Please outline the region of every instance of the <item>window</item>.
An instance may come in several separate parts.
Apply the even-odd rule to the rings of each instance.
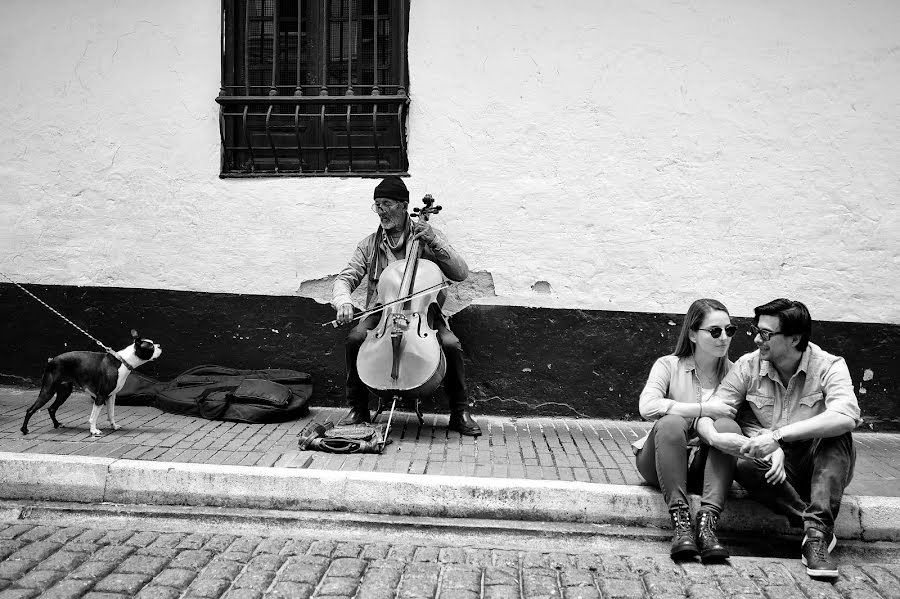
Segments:
[[[389,173],[404,174],[408,167],[405,143],[405,125],[408,105],[406,49],[409,0],[223,0],[222,87],[219,96],[222,151],[221,177],[288,176],[374,176]]]

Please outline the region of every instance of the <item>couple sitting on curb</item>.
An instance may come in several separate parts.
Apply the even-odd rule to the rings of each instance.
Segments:
[[[704,562],[724,561],[729,555],[716,536],[716,527],[732,482],[735,477],[751,497],[787,518],[791,526],[805,529],[800,557],[810,577],[835,579],[839,573],[830,553],[836,544],[834,525],[845,489],[853,475],[855,456],[851,432],[862,420],[846,362],[809,342],[812,320],[804,303],[779,298],[754,309],[753,335],[758,349],[730,363],[727,351],[736,329],[724,304],[707,298],[694,301],[687,313],[673,354],[656,360],[640,398],[640,415],[656,422],[648,435],[634,444],[638,471],[649,483],[662,489],[675,531],[670,552],[674,559],[701,557]],[[701,498],[696,520],[692,521],[687,492],[696,492]]]

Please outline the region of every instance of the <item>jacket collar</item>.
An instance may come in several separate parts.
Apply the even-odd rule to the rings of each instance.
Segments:
[[[813,344],[808,343],[806,350],[801,355],[801,359],[796,372],[791,375],[793,377],[797,373],[801,372],[808,373],[811,356],[813,349]],[[760,376],[767,376],[775,380],[779,380],[777,370],[768,360],[760,360]]]
[[[389,249],[392,251],[396,251],[401,248],[408,249],[408,239],[411,239],[413,228],[413,220],[407,215],[406,220],[406,224],[404,228],[403,234],[397,244],[392,246],[390,238],[384,229],[379,225],[376,235],[383,248]]]

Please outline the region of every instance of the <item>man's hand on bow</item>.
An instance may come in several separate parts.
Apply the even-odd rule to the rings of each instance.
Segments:
[[[436,238],[436,234],[434,230],[428,222],[422,219],[418,219],[413,227],[413,235],[412,239],[420,238],[425,244],[432,245]]]
[[[765,458],[780,448],[779,443],[773,437],[771,430],[765,430],[748,441],[741,447],[741,452],[748,457],[755,458]]]
[[[353,317],[353,305],[350,303],[344,303],[338,307],[337,312],[336,319],[339,324],[345,324],[351,321]]]

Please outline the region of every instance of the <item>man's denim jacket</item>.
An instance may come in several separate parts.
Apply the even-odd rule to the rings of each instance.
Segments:
[[[773,430],[791,423],[808,419],[826,411],[833,411],[851,418],[858,425],[862,423],[860,411],[848,368],[843,358],[828,353],[813,343],[809,343],[801,358],[798,369],[789,381],[787,387],[783,385],[775,368],[769,361],[760,359],[758,350],[741,357],[719,386],[716,397],[739,409],[739,423],[746,436],[754,436],[764,429]]]

